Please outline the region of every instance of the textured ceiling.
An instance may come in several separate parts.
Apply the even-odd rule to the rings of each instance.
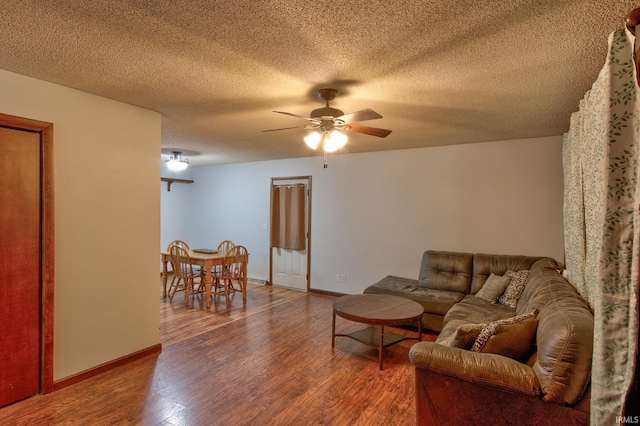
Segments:
[[[424,0],[359,0],[353,1],[261,0],[181,1],[153,0],[58,0],[42,1],[2,0],[0,7],[0,68],[154,110],[162,114],[162,147],[199,152],[190,159],[193,165],[217,164],[319,155],[302,143],[303,130],[262,133],[264,129],[304,125],[304,120],[271,112],[277,110],[308,116],[311,110],[323,106],[316,94],[317,88],[332,87],[340,91],[331,105],[348,113],[370,107],[385,118],[361,124],[394,130],[386,139],[352,133],[344,152],[360,152],[558,135],[567,131],[570,115],[596,78],[605,61],[607,37],[614,30],[623,27],[625,17],[639,2],[617,0],[563,1],[504,0],[471,2]]]

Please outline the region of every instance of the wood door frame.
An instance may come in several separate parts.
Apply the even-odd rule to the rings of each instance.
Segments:
[[[271,212],[273,200],[273,189],[277,181],[298,180],[307,180],[307,224],[306,228],[307,234],[307,274],[306,278],[307,286],[307,293],[311,290],[310,280],[311,266],[311,233],[312,191],[312,178],[311,174],[306,176],[276,177],[271,177],[270,192],[269,218],[270,222],[269,226],[271,226]],[[271,236],[270,232],[269,245],[269,279],[267,285],[273,285],[273,280],[272,276],[273,270],[273,253]]]
[[[41,267],[40,276],[41,294],[40,369],[40,392],[44,394],[54,391],[53,376],[54,290],[54,268],[55,264],[54,225],[54,199],[53,176],[53,124],[46,122],[8,115],[0,113],[0,126],[17,130],[34,132],[40,134],[40,167],[41,243]]]

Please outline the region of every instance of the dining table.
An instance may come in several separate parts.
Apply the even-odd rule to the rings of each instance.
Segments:
[[[200,251],[197,249],[188,251],[192,264],[200,266],[204,271],[204,275],[206,294],[206,309],[210,309],[211,303],[211,293],[213,282],[212,270],[214,266],[223,265],[227,251],[207,250]],[[167,266],[171,259],[169,251],[161,251],[162,265],[162,271],[163,297],[167,298],[167,279],[168,271]],[[227,299],[227,305],[229,302]]]

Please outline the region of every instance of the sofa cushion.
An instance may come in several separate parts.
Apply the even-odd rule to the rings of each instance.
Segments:
[[[593,332],[594,322],[593,315],[588,305],[572,286],[556,271],[557,265],[552,261],[544,260],[532,265],[530,277],[517,308],[518,313],[531,309],[539,309],[537,336],[537,356],[533,369],[539,380],[544,400],[562,404],[573,405],[577,403],[588,388],[590,383],[593,343]]]
[[[498,298],[498,302],[507,306],[513,309],[517,309],[517,304],[525,287],[527,279],[529,275],[529,270],[523,270],[516,272],[509,270],[503,275],[510,278],[510,282],[502,295]]]
[[[473,254],[429,250],[424,252],[418,281],[420,287],[430,289],[452,291],[462,293],[469,293],[471,280],[473,259]]]
[[[410,299],[419,303],[425,308],[425,312],[436,314],[444,316],[449,310],[454,305],[461,300],[465,295],[462,293],[422,288],[418,286],[417,280],[393,276],[387,276],[377,283],[367,287],[364,291],[365,294],[385,294],[398,296]]]
[[[537,326],[538,322],[536,316],[531,316],[519,321],[498,325],[495,330],[495,334],[491,335],[486,341],[484,345],[478,352],[496,354],[505,356],[522,362],[527,360],[531,355],[534,352]]]
[[[492,304],[496,303],[498,298],[502,295],[512,279],[508,276],[499,276],[492,273],[487,280],[483,286],[478,292],[475,296]]]
[[[573,405],[579,401],[590,383],[590,379],[593,345],[593,317],[591,312],[574,299],[558,299],[550,301],[540,313],[537,336],[537,359],[533,367],[541,385],[544,395],[542,399],[558,403]]]
[[[460,325],[471,323],[486,323],[515,316],[515,310],[500,304],[492,304],[481,299],[473,295],[466,295],[460,302],[455,304],[444,317],[444,325],[437,341],[439,342],[453,334]]]
[[[473,271],[470,294],[475,294],[481,289],[491,273],[502,276],[509,270],[517,271],[530,269],[533,264],[542,259],[542,257],[536,257],[516,255],[503,255],[475,254],[473,258]],[[552,260],[551,258],[543,258],[547,259]]]
[[[529,312],[536,308],[540,310],[553,298],[577,298],[582,302],[586,303],[577,293],[574,287],[563,278],[558,271],[558,265],[553,259],[537,261],[531,268],[528,281],[518,303],[516,310],[518,314]]]

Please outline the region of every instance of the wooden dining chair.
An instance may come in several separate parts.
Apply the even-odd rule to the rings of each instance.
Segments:
[[[170,242],[167,249],[168,251],[172,245],[177,245],[187,250],[190,250],[190,248],[188,244],[185,241],[181,240],[175,240],[171,242]]]
[[[171,245],[169,249],[170,256],[173,267],[176,280],[175,285],[170,286],[170,302],[177,291],[185,291],[185,303],[188,303],[188,297],[192,295],[205,292],[205,285],[203,280],[199,271],[195,271],[188,250],[178,245]]]
[[[171,246],[173,245],[177,245],[189,251],[190,249],[189,245],[184,241],[180,240],[175,240],[168,244],[167,252],[168,251],[169,251]],[[204,277],[204,270],[201,270],[200,266],[194,265],[193,268],[195,274],[198,275],[198,274]],[[175,275],[174,273],[174,278],[173,278],[172,282],[173,284],[173,280],[176,280]],[[173,264],[172,267],[173,269]]]
[[[223,240],[217,247],[217,251],[226,253],[227,252],[235,246],[235,244],[230,240]],[[212,270],[212,274],[216,275],[215,274],[220,272],[222,268],[222,265],[217,265],[219,266],[214,266]]]
[[[173,274],[173,275],[168,291],[170,296],[173,288],[173,287],[179,285],[180,280],[176,272],[176,267],[171,260],[170,262]],[[172,246],[175,245],[179,246],[189,251],[189,245],[185,242],[181,240],[174,240],[169,243],[167,247],[167,252],[171,253],[170,252]]]
[[[217,250],[226,252],[228,251],[236,245],[231,241],[229,240],[224,240],[218,245]]]
[[[222,268],[213,275],[214,287],[212,293],[212,297],[224,295],[227,306],[230,304],[230,295],[236,292],[241,292],[243,296],[243,303],[246,303],[247,297],[247,276],[248,254],[247,249],[243,246],[235,246],[225,253]]]

